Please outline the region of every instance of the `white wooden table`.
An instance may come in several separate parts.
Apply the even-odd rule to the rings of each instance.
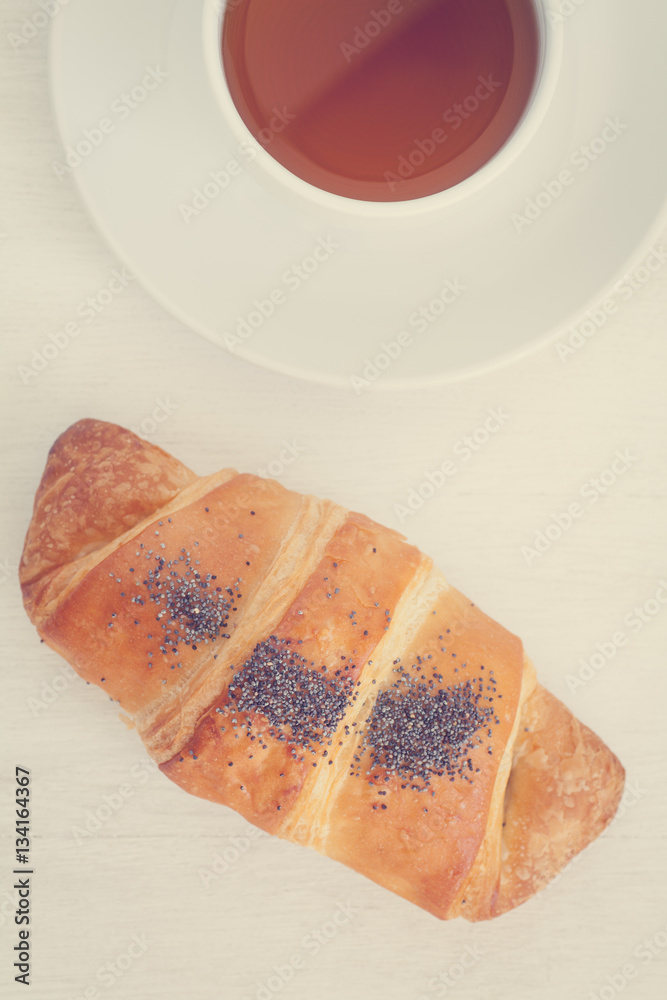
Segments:
[[[251,367],[199,338],[158,307],[135,281],[34,377],[20,377],[52,332],[70,322],[81,302],[104,286],[117,262],[89,223],[70,180],[57,180],[50,163],[60,154],[48,104],[45,28],[16,52],[7,39],[40,4],[4,0],[1,20],[0,271],[2,278],[2,493],[0,565],[4,645],[3,663],[0,876],[0,991],[3,997],[27,995],[13,980],[13,766],[31,769],[33,793],[32,997],[47,1000],[100,997],[118,1000],[231,1000],[275,996],[291,1000],[339,995],[354,1000],[452,997],[560,1000],[564,997],[662,998],[667,977],[667,728],[665,724],[667,607],[654,598],[667,595],[666,442],[667,267],[659,268],[581,348],[564,361],[553,343],[510,367],[456,385],[424,391],[355,393],[306,384]],[[254,472],[278,461],[285,442],[295,443],[300,456],[277,472],[290,488],[323,494],[399,529],[435,557],[452,582],[523,639],[543,682],[609,743],[627,768],[628,790],[619,817],[605,835],[547,891],[497,922],[481,925],[440,922],[333,862],[269,837],[256,837],[239,815],[185,795],[149,766],[136,734],[126,732],[114,705],[68,673],[62,661],[39,643],[22,610],[15,574],[33,497],[49,446],[61,430],[86,415],[135,427],[203,474],[226,464]],[[450,458],[457,472],[415,513],[400,512],[427,474]],[[543,554],[534,555],[535,536],[577,500],[582,514]],[[462,441],[501,407],[504,425],[468,459]],[[628,456],[622,474],[607,473],[618,449]],[[612,637],[621,630],[628,641],[614,652]]]

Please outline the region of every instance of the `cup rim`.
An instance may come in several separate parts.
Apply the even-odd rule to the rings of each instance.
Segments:
[[[533,89],[522,115],[512,133],[502,146],[485,164],[464,180],[442,191],[408,200],[388,201],[370,201],[352,198],[322,189],[299,177],[273,157],[255,138],[238,111],[228,86],[222,58],[221,35],[225,9],[234,0],[203,0],[202,21],[202,38],[204,61],[209,82],[222,116],[239,145],[255,150],[255,162],[269,178],[278,183],[286,192],[318,207],[357,218],[404,218],[446,209],[482,189],[503,173],[527,146],[538,130],[545,116],[556,88],[562,58],[563,44],[562,17],[549,17],[550,13],[558,13],[557,0],[532,0],[537,15],[540,46],[537,71]]]

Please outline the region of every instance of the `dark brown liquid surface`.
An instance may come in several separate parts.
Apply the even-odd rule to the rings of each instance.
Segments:
[[[312,185],[350,198],[374,201],[406,201],[445,190],[472,175],[501,149],[520,121],[533,89],[538,65],[539,33],[533,0],[322,0],[232,0],[224,16],[222,46],[224,69],[232,98],[248,129],[283,166]]]

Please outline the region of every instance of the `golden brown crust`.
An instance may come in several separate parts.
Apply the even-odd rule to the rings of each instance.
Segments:
[[[88,419],[80,421],[61,434],[50,450],[44,474],[36,494],[32,519],[27,533],[19,573],[27,613],[37,626],[44,619],[57,595],[73,574],[78,560],[108,543],[166,504],[184,487],[196,479],[192,472],[165,452],[117,425]]]
[[[514,724],[523,675],[523,655],[521,641],[492,620],[458,591],[443,582],[444,587],[434,601],[419,611],[420,625],[413,635],[407,627],[392,639],[392,658],[379,685],[380,693],[391,690],[404,669],[421,683],[433,684],[431,693],[452,692],[465,683],[484,693],[480,702],[491,710],[488,720],[450,771],[430,775],[428,787],[403,775],[393,775],[387,783],[383,770],[373,767],[368,748],[360,750],[362,772],[371,771],[371,781],[344,774],[335,793],[327,836],[320,849],[442,918],[450,917],[463,883],[479,852],[487,827],[491,800],[504,750]],[[425,757],[426,748],[413,748]]]
[[[51,450],[26,540],[20,574],[27,612],[46,641],[131,713],[147,748],[166,774],[189,792],[232,806],[260,827],[334,857],[444,919],[460,915],[472,920],[488,919],[514,907],[539,890],[609,823],[620,799],[624,771],[609,749],[536,682],[519,640],[481,612],[397,533],[326,501],[289,492],[276,483],[226,470],[201,480],[166,453],[117,426],[83,420],[62,435]],[[434,704],[449,706],[462,728],[444,742]],[[386,742],[401,718],[400,765],[385,767]],[[409,739],[414,718],[420,720],[419,739]]]
[[[289,648],[296,656],[292,671],[340,674],[352,685],[358,684],[388,626],[388,609],[393,608],[421,563],[420,553],[397,535],[360,515],[350,513],[327,543],[321,558],[279,621],[263,632],[253,631],[253,644],[268,643],[278,651]],[[233,807],[252,822],[270,832],[298,840],[288,832],[292,809],[310,796],[309,775],[336,764],[340,739],[327,736],[307,747],[288,745],[259,712],[242,711],[231,701],[228,683],[220,698],[213,703],[190,740],[173,759],[162,765],[162,770],[188,792]],[[245,659],[252,657],[253,647],[247,649]],[[378,568],[391,568],[391,573],[378,572]]]
[[[448,917],[463,916],[469,920],[480,920],[498,894],[502,870],[502,839],[506,791],[513,764],[513,748],[516,740],[524,705],[534,690],[536,682],[535,673],[532,663],[524,655],[521,675],[520,688],[516,694],[515,713],[511,731],[505,744],[497,771],[486,818],[486,827],[479,851],[466,877],[460,884],[458,893],[449,911]]]
[[[498,896],[478,919],[496,916],[522,903],[548,884],[571,860],[603,831],[616,813],[623,791],[624,769],[616,757],[595,733],[576,719],[567,707],[539,684],[524,706],[514,752],[513,765],[505,799],[501,876]]]
[[[219,669],[214,657],[243,624],[247,610],[253,618],[253,599],[269,573],[287,534],[300,514],[304,499],[272,482],[264,482],[252,476],[238,475],[203,493],[166,515],[148,519],[121,545],[111,551],[92,568],[42,625],[42,635],[53,648],[69,650],[73,664],[84,680],[104,687],[105,692],[134,717],[143,740],[175,750],[159,732],[174,712],[181,713],[209,672]],[[230,605],[218,637],[202,636],[201,641],[166,643],[165,620],[156,622],[156,614],[164,610],[164,602],[156,603],[159,583],[185,588],[199,596],[198,578],[209,576],[216,606]],[[206,710],[211,701],[206,700],[200,711]]]

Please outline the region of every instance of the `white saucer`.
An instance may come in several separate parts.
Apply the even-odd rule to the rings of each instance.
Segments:
[[[204,36],[210,7],[201,0],[71,0],[53,20],[51,46],[51,78],[54,107],[64,147],[78,147],[82,162],[71,171],[91,216],[120,259],[165,307],[199,333],[257,364],[297,376],[358,389],[438,383],[475,372],[520,355],[571,324],[603,297],[663,228],[667,201],[667,135],[662,124],[667,95],[663,55],[667,10],[661,0],[549,0],[548,75],[538,119],[481,173],[434,200],[383,206],[341,200],[285,181],[279,166],[262,148],[252,162],[239,149],[239,122],[230,124],[211,85]],[[578,149],[592,146],[588,160]]]

